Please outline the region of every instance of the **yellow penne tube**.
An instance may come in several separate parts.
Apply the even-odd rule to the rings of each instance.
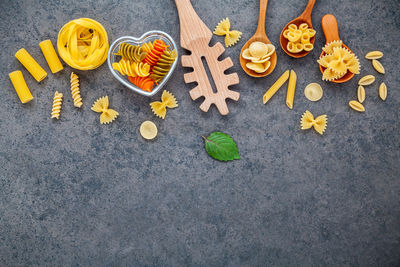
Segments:
[[[289,77],[289,70],[286,70],[281,76],[266,92],[263,97],[263,104],[266,104],[278,90],[287,80]]]
[[[26,103],[30,101],[34,98],[31,93],[25,81],[21,71],[16,71],[9,73],[9,75],[10,79],[19,98],[22,103]]]
[[[63,68],[63,66],[60,61],[57,55],[53,45],[52,46],[51,40],[45,40],[41,42],[40,43],[39,45],[45,58],[52,73],[56,73],[62,70]]]
[[[290,72],[290,77],[289,79],[287,92],[286,101],[287,106],[291,109],[293,108],[293,103],[294,99],[295,89],[296,85],[297,77],[296,73],[292,70]]]
[[[38,82],[42,81],[47,75],[47,74],[44,70],[33,58],[24,48],[22,48],[16,52],[15,56],[21,63],[30,73],[35,79]]]

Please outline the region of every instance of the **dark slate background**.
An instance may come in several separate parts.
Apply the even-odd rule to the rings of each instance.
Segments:
[[[188,92],[193,85],[184,85],[182,66],[177,68],[166,88],[176,95],[180,108],[168,110],[166,120],[156,119],[149,107],[149,102],[159,99],[159,95],[150,99],[131,92],[115,80],[105,64],[93,71],[78,71],[84,105],[81,111],[73,107],[69,89],[70,67],[57,74],[51,74],[37,43],[49,37],[55,44],[58,31],[69,20],[81,17],[90,17],[102,23],[108,31],[110,42],[123,35],[137,36],[154,29],[165,31],[179,42],[179,21],[173,0],[23,1],[0,0],[1,65],[0,100],[0,266],[7,266],[194,266],[398,266],[400,262],[400,137],[399,133],[400,77],[399,64],[400,44],[400,2],[396,0],[321,0],[316,3],[313,20],[317,35],[314,52],[302,59],[294,60],[283,54],[279,46],[279,33],[287,22],[301,13],[307,0],[269,1],[265,31],[277,47],[278,65],[269,77],[257,79],[246,76],[239,66],[239,55],[242,44],[255,32],[259,1],[227,0],[191,1],[200,16],[211,29],[223,18],[230,17],[233,28],[243,31],[242,41],[224,53],[236,63],[232,70],[239,74],[241,84],[233,88],[241,92],[240,102],[229,102],[230,114],[222,118],[214,107],[206,114],[199,110],[200,101],[191,101]],[[316,62],[325,40],[320,25],[321,16],[331,12],[338,18],[341,38],[360,57],[363,73],[345,85],[335,85],[322,81]],[[227,163],[216,162],[206,154],[201,137],[216,130],[226,132],[237,141],[242,159]],[[288,68],[297,71],[298,79],[294,109],[290,111],[285,104],[285,89],[279,91],[266,106],[261,103],[265,90]],[[20,47],[26,48],[50,74],[39,85],[13,56]],[[99,115],[89,110],[94,100],[105,95],[110,97],[111,107],[119,111],[120,117],[112,125],[99,125]],[[313,131],[301,131],[299,125],[300,116],[307,108],[315,115],[328,114],[328,127],[323,137]],[[365,114],[349,109],[348,102],[356,97],[357,79],[366,74],[376,75],[377,81],[366,89]],[[21,69],[35,99],[27,105],[20,104],[7,73]],[[157,139],[151,142],[144,141],[137,131],[143,120],[153,120],[160,130]],[[364,57],[366,52],[378,49],[386,54],[381,61],[388,72],[384,75],[378,74]],[[315,104],[303,96],[304,87],[310,82],[321,82],[325,96]],[[65,96],[60,121],[49,119],[54,90],[62,91]],[[384,102],[378,98],[378,84],[383,81],[388,85],[388,99]],[[223,41],[222,37],[214,36],[212,42]]]

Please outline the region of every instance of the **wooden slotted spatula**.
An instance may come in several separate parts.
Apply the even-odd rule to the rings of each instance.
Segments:
[[[191,55],[181,56],[181,62],[183,67],[189,67],[193,68],[193,72],[184,74],[185,83],[198,82],[197,86],[189,92],[192,99],[195,100],[201,97],[206,98],[200,106],[201,111],[207,112],[211,104],[215,104],[221,115],[227,115],[229,111],[226,101],[227,97],[236,101],[241,97],[239,93],[228,89],[228,86],[240,83],[237,73],[225,74],[223,72],[233,66],[232,60],[228,57],[221,61],[218,61],[218,58],[225,50],[222,44],[218,42],[212,47],[208,46],[213,34],[210,30],[199,17],[193,8],[189,0],[175,0],[180,20],[180,32],[181,36],[180,43],[182,48],[191,51]],[[201,58],[205,58],[217,90],[218,91],[214,93]]]

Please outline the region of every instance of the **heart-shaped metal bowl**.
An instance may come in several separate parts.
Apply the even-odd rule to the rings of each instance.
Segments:
[[[108,54],[108,66],[111,72],[116,79],[124,85],[133,91],[139,94],[150,97],[154,95],[161,90],[171,76],[176,67],[179,56],[178,54],[167,75],[163,78],[161,82],[153,88],[152,92],[148,92],[143,90],[136,86],[128,80],[128,76],[123,76],[117,71],[112,68],[112,63],[120,61],[120,56],[115,55],[118,51],[119,47],[121,43],[129,43],[135,45],[141,45],[148,42],[152,42],[157,39],[161,39],[168,45],[170,50],[174,50],[178,51],[176,44],[170,35],[164,32],[160,31],[149,31],[142,35],[141,37],[137,38],[129,36],[124,36],[117,39],[112,43],[109,49]]]

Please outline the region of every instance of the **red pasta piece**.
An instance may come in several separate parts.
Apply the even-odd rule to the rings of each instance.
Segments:
[[[151,93],[154,86],[154,81],[148,77],[138,77],[140,76],[133,77],[129,76],[128,78],[131,83],[132,83],[143,90]]]
[[[158,61],[163,54],[165,49],[168,47],[163,40],[159,39],[158,39],[154,41],[153,48],[147,55],[143,62],[149,64],[150,66],[154,66]]]

